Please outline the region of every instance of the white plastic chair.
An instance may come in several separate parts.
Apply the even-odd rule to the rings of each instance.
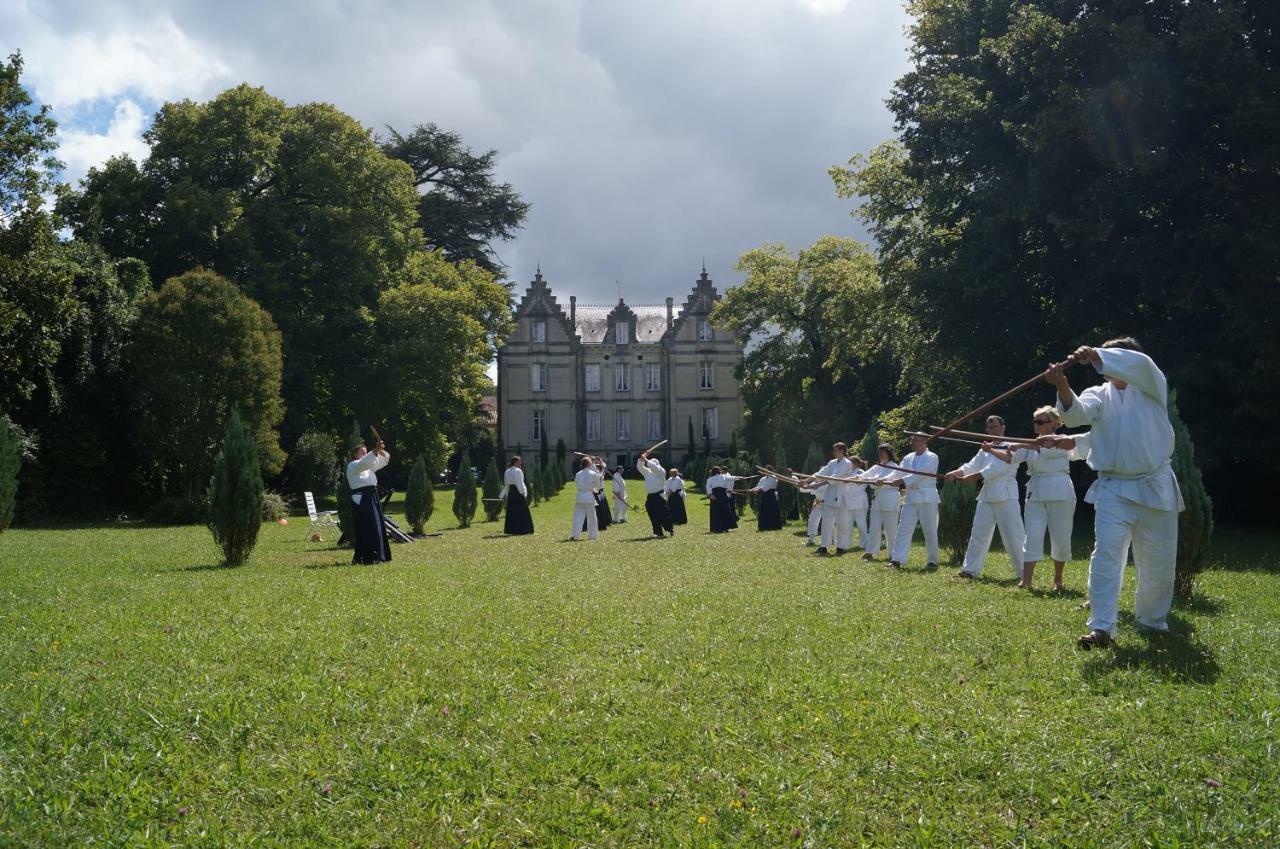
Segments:
[[[308,533],[326,527],[338,528],[337,510],[317,512],[315,500],[312,492],[306,491],[304,497],[310,521],[311,529]]]

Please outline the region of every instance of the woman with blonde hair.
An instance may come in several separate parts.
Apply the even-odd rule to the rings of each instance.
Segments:
[[[1032,589],[1035,565],[1043,558],[1046,530],[1050,540],[1050,555],[1054,563],[1053,591],[1060,592],[1064,589],[1064,569],[1066,560],[1070,559],[1073,519],[1077,498],[1069,473],[1069,462],[1084,457],[1086,434],[1057,439],[1054,447],[1023,447],[1013,453],[1013,464],[1026,463],[1029,476],[1024,509],[1026,540],[1020,588]],[[1036,438],[1052,436],[1062,425],[1061,417],[1054,406],[1042,406],[1033,413],[1033,425]]]

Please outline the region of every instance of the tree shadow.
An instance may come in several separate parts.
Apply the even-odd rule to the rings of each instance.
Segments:
[[[1195,593],[1190,599],[1175,599],[1175,606],[1179,609],[1200,615],[1213,616],[1221,612],[1224,606],[1223,600],[1216,597]]]
[[[1151,672],[1171,682],[1187,684],[1212,684],[1218,680],[1222,670],[1211,648],[1198,640],[1192,624],[1175,614],[1169,617],[1170,630],[1165,633],[1140,631],[1125,633],[1113,648],[1089,652],[1082,666],[1082,677],[1091,684],[1100,684],[1109,675],[1118,670],[1143,670]],[[1125,620],[1126,630],[1132,627],[1132,615],[1126,614],[1120,618]]]
[[[233,571],[241,567],[236,567],[228,566],[223,563],[212,563],[208,564],[197,564],[173,567],[164,571],[171,572],[193,572],[216,571]]]
[[[626,538],[623,542],[634,543],[641,543],[657,541],[674,537],[660,537],[653,535],[648,535],[650,536]]]
[[[350,560],[344,560],[340,561],[332,561],[303,564],[302,568],[309,570],[318,570],[335,568],[376,566],[381,564],[362,564],[353,562]]]

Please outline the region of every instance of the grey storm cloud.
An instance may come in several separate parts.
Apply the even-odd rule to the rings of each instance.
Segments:
[[[82,0],[10,6],[0,13],[0,49],[22,49],[36,94],[55,106],[77,163],[113,153],[140,129],[122,106],[110,138],[75,130],[75,116],[89,103],[207,97],[244,80],[290,102],[329,101],[377,131],[431,122],[460,133],[473,148],[499,150],[498,173],[534,205],[523,232],[497,251],[521,288],[539,263],[555,290],[592,302],[612,301],[619,275],[626,298],[636,303],[683,296],[705,261],[722,288],[738,279],[732,268],[742,251],[773,240],[798,248],[829,232],[865,238],[846,201],[835,198],[825,169],[891,136],[893,119],[883,103],[893,82],[907,67],[906,13],[896,0],[703,0],[491,2],[188,2]]]

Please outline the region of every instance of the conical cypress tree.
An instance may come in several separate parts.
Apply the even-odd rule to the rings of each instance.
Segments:
[[[567,469],[566,465],[567,453],[567,447],[563,438],[558,438],[556,448],[557,484],[557,492],[561,488],[563,484],[567,479]]]
[[[338,518],[341,535],[338,544],[346,543],[350,544],[353,535],[354,521],[354,506],[351,496],[351,490],[346,474],[346,467],[356,447],[363,442],[363,437],[358,423],[353,421],[353,429],[345,442],[343,458],[339,461],[338,476],[338,484],[336,489]]]
[[[503,508],[503,504],[498,499],[502,492],[503,484],[495,460],[491,457],[485,472],[483,484],[483,494],[485,499],[491,499],[484,503],[484,510],[487,521],[495,521]]]
[[[4,531],[11,523],[15,511],[18,474],[20,467],[20,460],[16,435],[7,419],[0,418],[0,532]]]
[[[427,469],[425,456],[420,454],[411,469],[408,480],[405,498],[405,506],[406,518],[410,525],[413,533],[419,535],[423,533],[425,524],[430,516],[433,496],[431,490],[430,476]]]
[[[952,481],[944,483],[940,491],[938,538],[940,547],[946,550],[952,563],[961,560],[967,548],[976,509],[976,496],[974,487]]]
[[[539,466],[543,469],[547,468],[550,464],[549,448],[547,435],[544,432],[539,449]]]
[[[237,410],[233,410],[227,423],[221,450],[216,459],[208,493],[209,510],[208,525],[223,556],[225,565],[231,567],[242,565],[248,558],[256,543],[262,523],[263,484],[254,434],[242,423]]]
[[[1175,592],[1181,598],[1190,598],[1193,594],[1195,576],[1204,569],[1207,563],[1214,528],[1211,499],[1204,487],[1200,471],[1195,461],[1194,448],[1189,431],[1178,410],[1175,392],[1169,394],[1168,410],[1175,437],[1175,444],[1172,465],[1183,495],[1185,509],[1179,516],[1177,555],[1175,578]]]
[[[879,439],[876,419],[873,418],[863,439],[860,444],[859,455],[869,466],[879,461],[878,449]]]
[[[543,499],[544,495],[543,491],[542,476],[539,469],[535,466],[526,476],[526,482],[531,505],[538,505]]]
[[[464,528],[469,527],[477,508],[477,490],[475,476],[472,470],[469,451],[464,451],[460,461],[457,481],[454,492],[453,512],[459,523],[459,527]]]

